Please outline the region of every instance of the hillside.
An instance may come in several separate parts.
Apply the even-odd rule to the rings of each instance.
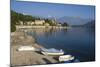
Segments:
[[[93,20],[89,22],[83,25],[86,27],[95,27],[95,20]]]

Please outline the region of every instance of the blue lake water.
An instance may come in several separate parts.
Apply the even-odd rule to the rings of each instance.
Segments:
[[[71,27],[73,28],[65,29],[59,29],[61,30],[57,29],[32,29],[32,31],[30,32],[28,32],[28,34],[36,38],[37,42],[43,46],[47,48],[51,48],[62,49],[65,51],[65,54],[70,54],[76,56],[74,57],[78,59],[82,62],[87,61],[94,61],[95,59],[95,33],[94,29],[90,28],[80,27]]]

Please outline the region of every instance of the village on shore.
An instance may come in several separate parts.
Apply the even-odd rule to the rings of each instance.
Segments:
[[[25,15],[21,13],[18,13],[14,11],[11,11],[11,32],[13,32],[17,30],[17,29],[24,28],[53,28],[60,29],[69,27],[69,24],[66,22],[58,22],[55,17],[51,18],[45,18],[28,15]]]
[[[63,25],[63,27],[61,23],[58,23],[54,20],[52,20],[52,24],[54,25],[51,25],[47,22],[44,20],[37,20],[33,21],[28,21],[25,25],[23,21],[19,21],[20,24],[17,25],[16,23],[16,29],[23,28],[59,28],[59,29],[63,28],[67,28],[68,27]],[[66,24],[65,23],[65,25],[66,25]]]
[[[25,32],[21,31],[17,31],[20,29],[65,29],[69,26],[68,25],[67,23],[62,23],[64,24],[59,23],[54,19],[46,19],[34,18],[30,16],[21,14],[15,12],[11,12],[11,18],[12,16],[11,23],[11,65],[12,67],[19,66],[37,65],[38,63],[38,65],[41,64],[47,64],[60,63],[60,61],[65,60],[70,60],[74,59],[74,57],[70,55],[63,56],[62,55],[64,55],[64,51],[63,50],[59,50],[52,48],[54,49],[47,49],[43,46],[40,44],[38,44],[35,38],[29,35]],[[60,57],[61,56],[61,59],[59,59]],[[62,58],[67,58],[65,59]]]

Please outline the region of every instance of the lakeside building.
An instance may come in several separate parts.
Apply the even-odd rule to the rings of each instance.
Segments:
[[[35,22],[33,20],[31,23],[31,26],[35,25]]]
[[[62,26],[62,24],[61,23],[57,23],[57,26]]]
[[[45,20],[36,20],[34,21],[27,21],[25,24],[23,21],[19,21],[19,24],[22,25],[31,25],[29,26],[36,25],[41,25],[45,24]],[[46,25],[48,25],[47,23]]]
[[[21,25],[24,25],[23,21],[19,21],[20,26]]]
[[[24,21],[26,22],[19,20],[19,22],[17,22],[17,25],[21,25],[21,26],[25,25],[30,26],[53,26],[49,24],[51,23],[44,21],[46,20],[40,20],[28,21]],[[51,20],[52,23],[50,24],[53,24],[55,26],[61,26],[61,24],[59,23],[54,19]]]
[[[31,25],[32,21],[29,21],[25,24],[27,25]]]
[[[45,20],[35,20],[34,24],[37,25],[43,25],[45,22]]]

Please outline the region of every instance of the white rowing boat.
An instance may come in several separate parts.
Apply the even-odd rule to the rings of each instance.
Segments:
[[[21,46],[16,50],[21,51],[35,51],[36,49],[32,46]]]
[[[47,55],[63,55],[64,53],[65,52],[61,49],[59,50],[52,48],[48,49],[44,49],[44,47],[41,51],[42,54]]]
[[[69,61],[74,60],[74,56],[70,55],[62,55],[64,56],[59,56],[59,60],[60,62],[65,61]]]

